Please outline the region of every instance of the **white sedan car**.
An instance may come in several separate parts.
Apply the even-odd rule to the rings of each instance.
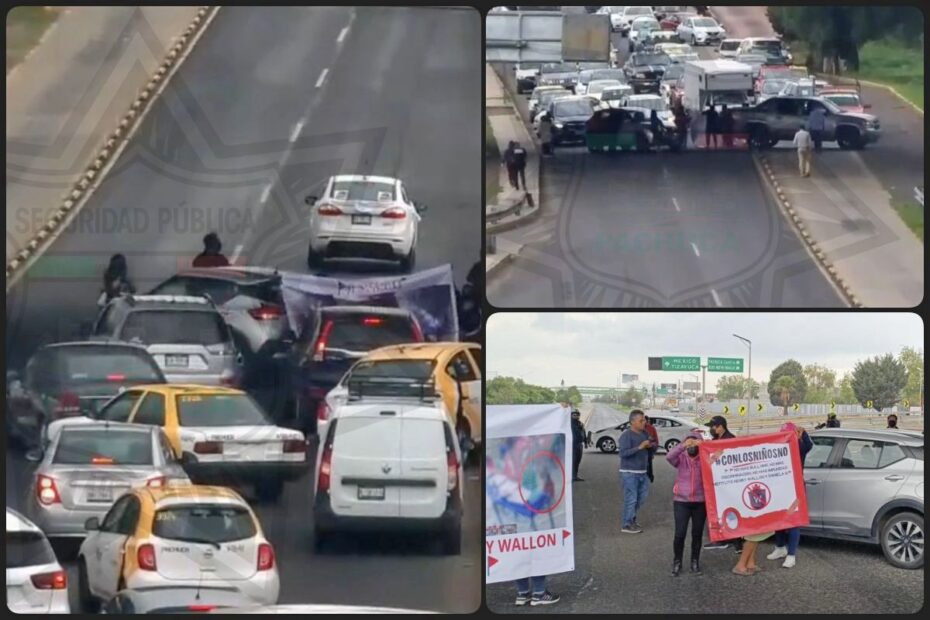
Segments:
[[[6,596],[8,609],[17,614],[70,613],[67,576],[57,559],[43,532],[25,516],[7,506],[6,513]]]
[[[308,252],[308,266],[312,269],[319,268],[327,257],[343,257],[399,260],[403,270],[409,272],[414,270],[419,221],[426,207],[409,199],[402,181],[390,177],[354,175],[338,175],[329,178],[323,196],[308,196],[304,201],[312,207],[310,218],[311,237]]]
[[[714,44],[726,38],[726,32],[712,17],[694,16],[686,19],[678,26],[677,30],[679,38],[684,42],[689,43],[693,46],[701,44]]]
[[[666,415],[648,415],[658,433],[660,447],[667,451],[684,440],[691,431],[696,430],[702,434],[705,439],[712,439],[708,429],[689,419]],[[605,453],[612,453],[617,451],[617,444],[620,434],[629,427],[629,422],[625,422],[619,425],[609,427],[604,429],[594,430],[589,433],[591,443],[601,451]]]

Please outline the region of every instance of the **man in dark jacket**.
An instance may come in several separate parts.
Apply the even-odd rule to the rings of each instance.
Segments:
[[[204,249],[193,261],[192,266],[196,268],[201,267],[219,267],[228,266],[229,263],[225,256],[221,253],[222,245],[218,235],[214,232],[209,232],[203,239]]]
[[[526,149],[518,142],[514,142],[513,157],[515,169],[515,175],[518,181],[518,185],[517,189],[519,189],[519,184],[522,183],[523,192],[527,190],[526,186],[525,171],[527,160],[527,154]]]
[[[706,424],[710,429],[713,440],[735,438],[735,436],[728,430],[726,417],[717,415],[712,417],[710,421]],[[715,542],[709,541],[703,545],[703,549],[724,549],[729,547],[729,543],[725,542]],[[742,548],[742,540],[738,539],[735,544],[737,553],[740,553]]]
[[[583,450],[588,444],[585,427],[580,419],[580,413],[577,409],[573,409],[571,413],[571,423],[573,446],[573,481],[583,481],[578,474],[580,464],[583,454]]]
[[[645,429],[645,415],[642,410],[633,409],[629,417],[629,428],[622,433],[618,441],[618,448],[620,459],[620,466],[619,470],[623,486],[624,500],[621,532],[630,534],[641,533],[642,529],[636,521],[636,517],[648,494],[649,484],[647,473],[649,453],[654,451],[653,443]]]
[[[519,186],[515,151],[517,144],[516,142],[511,140],[508,145],[502,156],[502,163],[507,170],[509,182],[513,189],[518,190]]]
[[[840,422],[837,417],[835,412],[828,413],[827,420],[823,423],[819,424],[815,426],[815,429],[828,428],[840,428]]]

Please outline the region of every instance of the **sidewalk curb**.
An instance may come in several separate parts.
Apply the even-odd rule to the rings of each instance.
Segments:
[[[801,219],[776,180],[765,155],[754,151],[752,155],[754,165],[763,183],[774,196],[784,217],[792,226],[808,253],[851,308],[863,308],[861,303],[826,255],[820,248],[818,242],[812,237]]]
[[[151,108],[153,103],[162,92],[219,11],[220,6],[202,6],[185,30],[178,36],[159,67],[150,78],[110,135],[106,137],[83,174],[74,184],[55,213],[50,219],[6,265],[6,291],[12,287],[40,255],[39,250],[48,246],[78,213],[109,172]]]
[[[513,261],[517,254],[511,253],[507,253],[501,260],[494,265],[487,268],[485,273],[486,277],[491,276],[501,269],[507,264]]]
[[[541,212],[541,208],[538,205],[515,219],[509,221],[493,224],[486,224],[486,233],[492,234],[509,231],[522,226],[535,220]],[[521,203],[525,203],[525,198]]]
[[[486,226],[494,224],[499,220],[509,216],[526,202],[525,194],[519,199],[498,200],[495,205],[487,205],[490,206],[503,206],[502,209],[493,213],[488,213],[486,208],[485,218],[486,222]]]

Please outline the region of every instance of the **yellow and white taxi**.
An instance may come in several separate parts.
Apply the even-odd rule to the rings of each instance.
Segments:
[[[274,425],[262,410],[246,392],[232,388],[179,384],[138,385],[128,389],[102,407],[96,416],[103,420],[160,426],[187,474],[196,483],[236,484],[250,483],[255,485],[256,494],[260,500],[276,500],[282,492],[284,482],[301,478],[308,469],[307,446],[303,432]]]
[[[223,487],[192,485],[187,486],[135,489],[119,498],[102,520],[92,516],[84,525],[88,533],[78,552],[79,594],[85,610],[95,610],[101,600],[109,600],[120,590],[169,585],[232,586],[261,605],[277,603],[280,586],[274,551],[252,509],[237,492]]]

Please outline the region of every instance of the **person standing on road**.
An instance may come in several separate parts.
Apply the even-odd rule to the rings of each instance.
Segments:
[[[786,559],[782,565],[785,568],[793,568],[796,563],[796,555],[800,540],[801,528],[796,527],[775,532],[775,549],[767,556],[768,560]],[[805,457],[813,447],[813,442],[805,429],[790,422],[781,425],[780,431],[795,431],[799,444],[800,462],[803,468]]]
[[[657,111],[654,109],[650,111],[650,130],[653,136],[653,146],[658,150],[659,146],[663,141],[664,129],[658,115]]]
[[[650,450],[647,471],[647,476],[649,479],[650,483],[654,483],[653,463],[655,454],[659,445],[659,439],[657,430],[648,416],[644,416],[645,420],[645,429],[649,436],[652,443],[652,450]]]
[[[825,110],[822,105],[814,105],[808,119],[808,125],[814,145],[815,151],[821,151],[824,131],[825,133]]]
[[[718,115],[713,103],[708,103],[707,109],[705,112],[706,119],[705,124],[705,146],[709,148],[712,141],[715,149],[718,145],[717,136],[719,132],[718,119]]]
[[[629,428],[622,433],[618,441],[618,449],[620,457],[620,465],[619,469],[624,495],[621,532],[631,534],[642,533],[642,529],[636,521],[636,517],[648,494],[649,482],[647,475],[648,459],[649,452],[653,450],[651,440],[645,429],[645,415],[642,410],[634,409],[629,416]]]
[[[728,430],[726,417],[718,415],[712,417],[710,421],[706,424],[710,429],[713,440],[734,438],[735,436]],[[716,542],[709,541],[703,545],[703,549],[725,549],[729,547],[729,543],[724,541]],[[737,539],[735,549],[737,553],[741,553],[742,543],[741,539]]]
[[[732,148],[733,144],[733,139],[734,119],[731,110],[723,103],[719,120],[720,130],[723,136],[723,143],[726,148]]]
[[[98,305],[103,306],[114,298],[124,294],[134,294],[136,289],[129,278],[128,273],[128,264],[124,254],[113,254],[103,275],[103,290],[98,300]]]
[[[560,600],[560,596],[552,593],[545,588],[546,575],[518,579],[516,580],[517,596],[515,602],[516,606],[524,606],[528,604],[532,606],[555,604]]]
[[[578,474],[583,454],[584,448],[588,446],[588,442],[585,428],[580,419],[580,412],[573,408],[571,412],[571,424],[573,444],[573,481],[584,481]]]
[[[677,471],[673,491],[673,505],[675,528],[673,543],[674,558],[673,562],[672,575],[677,577],[681,571],[685,539],[690,521],[691,525],[691,557],[690,572],[696,574],[701,574],[699,561],[703,534],[706,522],[706,509],[700,461],[698,455],[698,444],[704,439],[699,431],[691,431],[683,443],[679,443],[669,450],[666,459]]]
[[[811,135],[806,129],[803,123],[793,138],[793,145],[797,148],[799,165],[799,172],[801,177],[809,177],[810,173],[812,153],[811,144]]]
[[[221,252],[222,248],[222,244],[216,232],[211,232],[203,237],[204,250],[193,259],[192,266],[196,268],[201,267],[224,267],[230,265],[227,259]]]
[[[816,425],[814,429],[829,428],[840,428],[840,423],[835,412],[830,412],[827,417],[827,420],[823,423]]]
[[[544,155],[554,155],[554,145],[552,142],[552,137],[551,118],[548,112],[544,112],[540,117],[539,130],[540,139],[542,147],[542,151]]]
[[[522,182],[522,186],[524,193],[527,189],[525,175],[525,170],[527,162],[527,153],[524,147],[519,142],[515,142],[514,150],[513,150],[516,173],[519,182]]]
[[[891,414],[887,416],[887,429],[899,430],[898,424],[898,419],[896,414]]]
[[[762,570],[755,562],[755,553],[758,547],[759,543],[771,537],[774,532],[767,532],[758,534],[746,536],[745,541],[740,554],[740,558],[731,572],[738,575],[745,576],[750,576]]]
[[[502,164],[506,168],[510,185],[516,190],[519,190],[515,152],[516,146],[516,142],[512,140],[508,142],[508,147],[505,151],[502,158]]]

